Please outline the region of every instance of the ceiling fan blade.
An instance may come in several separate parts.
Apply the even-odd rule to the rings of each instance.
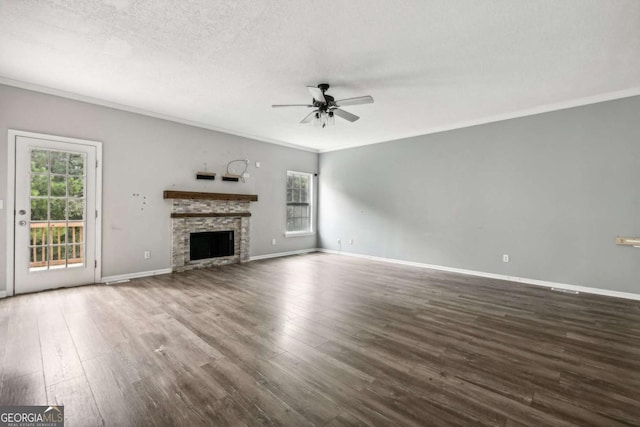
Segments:
[[[317,87],[309,86],[307,86],[307,88],[315,100],[320,102],[324,104],[326,101],[323,94],[322,90]]]
[[[360,117],[341,109],[336,108],[332,110],[334,114],[342,118],[351,122],[353,122],[357,121]]]
[[[369,104],[374,102],[373,98],[370,96],[360,96],[362,97],[357,97],[344,99],[336,101],[336,105],[340,107],[354,105],[365,104]]]
[[[285,107],[313,107],[313,105],[305,104],[275,104],[271,106],[274,108]]]
[[[314,118],[314,117],[318,110],[314,110],[314,111],[307,115],[300,123],[302,124],[311,122]]]

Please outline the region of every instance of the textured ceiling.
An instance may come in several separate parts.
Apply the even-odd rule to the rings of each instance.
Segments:
[[[549,109],[585,98],[637,91],[640,86],[640,2],[636,0],[504,0],[480,1],[440,0],[260,1],[256,0],[190,1],[152,0],[54,1],[0,0],[0,77],[93,98],[268,141],[289,143],[321,150],[386,141],[530,111]],[[305,86],[330,82],[329,93],[338,99],[364,95],[374,96],[375,103],[344,108],[362,118],[353,124],[338,119],[335,127],[324,129],[298,123],[308,112],[305,108],[271,109],[272,103],[306,103],[311,100]]]

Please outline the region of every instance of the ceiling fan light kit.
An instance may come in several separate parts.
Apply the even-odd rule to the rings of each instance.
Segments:
[[[338,100],[336,101],[333,96],[326,94],[326,92],[331,86],[327,83],[321,83],[316,87],[306,86],[312,96],[312,104],[282,104],[272,105],[273,108],[288,107],[300,107],[315,108],[315,110],[308,114],[300,123],[305,124],[313,121],[315,126],[322,127],[330,126],[335,124],[335,115],[350,122],[358,121],[359,117],[340,108],[345,106],[374,103],[373,99],[370,95]]]
[[[325,127],[328,125],[335,125],[335,117],[333,111],[327,112],[315,112],[314,119],[314,125],[317,127]]]

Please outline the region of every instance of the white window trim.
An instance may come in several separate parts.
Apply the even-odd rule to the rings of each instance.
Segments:
[[[315,235],[315,194],[314,190],[315,184],[314,173],[298,171],[291,170],[287,170],[287,177],[290,173],[295,174],[309,175],[310,181],[309,195],[310,205],[310,229],[307,231],[286,231],[286,221],[285,224],[285,231],[284,235],[286,238],[293,237],[299,237]],[[286,209],[285,210],[285,221],[286,219]]]

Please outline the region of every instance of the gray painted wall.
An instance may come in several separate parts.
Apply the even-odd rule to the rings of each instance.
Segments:
[[[257,194],[260,201],[251,204],[251,256],[312,248],[316,246],[316,236],[285,238],[286,170],[317,172],[317,154],[180,124],[164,120],[11,87],[0,85],[0,200],[7,200],[7,129],[13,129],[99,141],[103,143],[103,276],[108,276],[169,268],[171,243],[170,202],[161,198],[164,189]],[[210,171],[223,173],[228,160],[250,158],[249,178],[246,183],[232,183],[217,181],[195,181],[195,172],[202,169],[205,160]],[[7,210],[1,209],[0,217],[0,292],[6,288],[5,277],[7,242],[6,230]],[[151,250],[151,259],[143,260],[144,250]],[[141,200],[145,195],[147,203],[145,210],[141,210]],[[261,168],[255,168],[255,161],[261,161]],[[271,245],[271,238],[276,238],[276,246]],[[142,196],[133,197],[134,192]]]
[[[640,97],[624,99],[457,130],[329,153],[320,154],[319,244],[323,248],[340,250],[337,239],[342,238],[342,251],[390,258],[640,294],[640,249],[614,245],[615,236],[640,236]],[[502,254],[510,254],[510,263],[502,263]]]

